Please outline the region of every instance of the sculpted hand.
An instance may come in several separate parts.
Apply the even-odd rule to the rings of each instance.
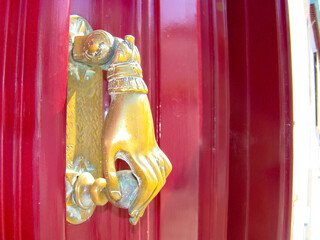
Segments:
[[[114,204],[121,199],[121,189],[118,178],[116,173],[115,164],[116,159],[123,159],[128,163],[139,184],[139,192],[129,208],[130,220],[131,224],[136,224],[138,220],[143,214],[147,206],[162,188],[165,183],[167,177],[172,169],[171,163],[166,156],[160,149],[155,139],[152,116],[148,99],[146,94],[148,90],[142,78],[142,70],[140,64],[140,55],[135,43],[134,37],[129,35],[125,36],[125,39],[116,38],[104,31],[100,30],[96,30],[85,36],[78,36],[75,40],[73,54],[73,58],[77,61],[93,66],[98,66],[107,71],[108,87],[108,91],[112,99],[110,107],[103,126],[102,135],[102,150],[104,169],[104,174],[107,184],[106,191],[109,201]]]
[[[155,139],[153,123],[149,102],[146,94],[133,92],[124,92],[126,93],[112,94],[112,101],[107,115],[104,124],[102,135],[102,145],[104,168],[104,172],[107,183],[107,192],[110,203],[114,203],[121,198],[121,191],[115,168],[115,162],[118,158],[126,161],[129,165],[139,184],[139,191],[129,210],[131,224],[136,224],[139,219],[143,214],[147,206],[162,188],[165,183],[167,177],[172,169],[171,163],[159,147]]]

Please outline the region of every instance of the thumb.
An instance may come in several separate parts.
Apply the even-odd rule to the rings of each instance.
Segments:
[[[110,201],[112,204],[112,200],[116,201],[120,200],[122,195],[121,193],[121,189],[118,178],[116,173],[115,164],[115,160],[114,158],[115,154],[110,154],[110,151],[106,151],[103,155],[103,160],[105,164],[104,174],[107,184],[106,190]]]

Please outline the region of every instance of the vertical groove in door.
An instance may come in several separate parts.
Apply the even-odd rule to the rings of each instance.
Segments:
[[[38,220],[39,234],[38,239],[65,239],[65,178],[66,118],[66,102],[68,55],[69,10],[70,0],[59,0],[55,1],[39,0],[38,11],[36,14],[37,37],[36,35],[36,50],[34,72],[36,81],[35,88],[35,111],[34,115],[35,133],[34,137],[35,141],[33,161],[32,164],[36,173],[33,180],[38,190],[34,203],[37,204],[37,211],[36,215]],[[28,78],[28,85],[33,80]],[[27,47],[31,50],[31,45]]]
[[[259,2],[248,0],[244,0],[240,2],[228,1],[228,19],[230,62],[231,119],[230,164],[230,194],[228,232],[228,239],[290,239],[290,227],[292,172],[292,111],[290,61],[290,50],[288,22],[288,13],[285,0],[279,0]]]
[[[16,82],[15,101],[14,105],[15,113],[14,129],[15,131],[14,135],[16,136],[14,140],[13,154],[14,184],[13,188],[15,197],[14,206],[15,212],[14,216],[15,220],[15,227],[18,231],[15,235],[15,239],[22,239],[22,209],[23,203],[22,192],[21,192],[23,183],[22,180],[23,173],[22,172],[22,135],[23,131],[22,124],[24,119],[23,112],[23,91],[24,83],[23,79],[24,75],[24,53],[25,45],[26,23],[27,5],[27,1],[21,1],[19,6],[18,25],[18,29],[17,34],[18,36],[16,50],[17,48],[15,65],[16,67],[15,71],[16,73]]]
[[[250,110],[249,81],[250,66],[248,63],[248,52],[249,42],[247,37],[248,33],[247,0],[241,2],[227,1],[228,25],[229,52],[230,80],[230,165],[229,196],[228,239],[237,239],[248,240],[248,227],[249,211],[249,178],[249,155],[250,119],[249,108]],[[233,217],[235,211],[238,211],[237,218]]]
[[[161,73],[160,64],[160,47],[161,49],[160,40],[160,0],[153,0],[149,2],[149,17],[150,21],[149,26],[149,30],[151,33],[149,38],[150,50],[149,61],[152,65],[149,69],[149,74],[153,74],[150,79],[151,95],[151,106],[153,111],[155,130],[156,139],[161,149],[162,148],[161,133],[161,106],[160,91],[161,93],[160,84],[160,71]],[[155,222],[153,226],[154,236],[154,240],[160,240],[161,216],[161,201],[162,193],[160,190],[159,196],[154,200],[155,211]]]
[[[23,222],[22,209],[24,208],[22,187],[23,187],[22,157],[23,139],[22,140],[23,129],[22,124],[24,119],[23,110],[24,67],[26,23],[27,7],[27,1],[23,0],[22,1],[6,2],[3,9],[5,11],[1,14],[6,19],[3,19],[4,27],[3,37],[2,68],[1,101],[1,154],[0,158],[1,164],[1,229],[2,239],[20,239],[27,236],[32,236],[32,230],[22,230],[22,223]]]
[[[279,214],[278,218],[279,224],[279,229],[277,237],[279,239],[290,239],[291,231],[292,186],[293,172],[293,107],[292,84],[291,56],[290,39],[289,18],[288,1],[276,1],[276,8],[277,32],[278,37],[279,77],[282,81],[279,82],[279,88],[281,100],[280,109],[280,119],[281,123],[280,128],[280,144],[279,148],[283,150],[279,152],[279,158],[282,159],[280,169],[280,192],[282,193],[279,198],[279,209],[283,209]]]
[[[226,1],[210,1],[204,0],[199,2],[198,24],[199,26],[199,69],[201,76],[199,81],[201,94],[200,104],[201,108],[201,121],[200,129],[201,133],[199,173],[199,220],[198,239],[226,239],[227,235],[228,204],[229,164],[229,119],[230,115],[229,94],[229,69],[228,46],[227,21],[227,10]]]
[[[1,103],[0,108],[1,106],[0,133],[0,230],[0,234],[1,239],[5,239],[6,230],[5,219],[5,208],[4,204],[5,200],[5,195],[4,191],[5,189],[4,182],[5,178],[4,173],[5,172],[4,167],[4,148],[5,150],[4,133],[5,121],[4,117],[5,113],[5,87],[6,53],[7,49],[8,31],[9,15],[9,11],[10,1],[8,0],[3,2],[2,8],[0,8],[0,21],[4,24],[1,33],[1,39],[4,39],[0,43],[1,59],[0,57],[1,69],[1,87],[0,91],[1,97]]]

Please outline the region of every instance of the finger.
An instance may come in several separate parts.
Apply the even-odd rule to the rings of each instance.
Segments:
[[[132,204],[129,209],[129,214],[131,218],[135,218],[142,209],[146,202],[152,195],[156,188],[157,188],[158,182],[156,175],[154,172],[152,167],[145,157],[140,157],[136,159],[133,159],[132,163],[134,175],[138,178],[139,182],[139,191],[137,195],[137,196]]]
[[[165,172],[166,173],[165,176],[167,177],[170,173],[172,169],[172,165],[168,158],[167,157],[164,153],[164,152],[160,150],[159,153],[159,154],[163,160],[164,164]]]
[[[155,158],[156,159],[159,170],[160,170],[163,183],[164,186],[166,179],[165,169],[164,162],[162,158],[159,154],[155,153],[152,154],[153,158]]]
[[[160,162],[160,158],[154,154],[152,153],[150,153],[147,158],[147,160],[151,166],[155,174],[158,181],[158,185],[161,185],[161,188],[165,183],[165,175],[162,175]]]
[[[155,154],[156,159],[157,158],[160,171],[161,171],[161,175],[164,182],[163,185],[165,184],[166,180],[166,175],[164,163],[162,156],[158,154]]]
[[[143,214],[148,205],[158,193],[163,186],[165,182],[165,177],[163,177],[159,166],[159,162],[157,158],[156,158],[154,154],[150,154],[148,158],[142,158],[142,161],[149,164],[151,168],[150,170],[151,174],[153,173],[156,180],[153,184],[152,182],[148,184],[146,184],[152,186],[151,189],[154,189],[150,195],[149,193],[149,197],[142,198],[138,200],[137,205],[132,204],[132,208],[129,209],[129,213],[131,217],[130,222],[134,225]],[[140,190],[140,193],[142,193],[143,189],[146,189],[142,186]],[[139,197],[139,192],[138,195]]]
[[[116,173],[115,162],[115,154],[112,150],[108,149],[108,150],[103,149],[103,161],[105,165],[104,171],[105,169],[104,175],[107,183],[107,187],[106,187],[108,194],[111,199],[112,200],[117,201],[121,199],[121,189],[118,178]]]
[[[134,217],[131,217],[129,220],[129,221],[132,225],[136,225],[140,218],[141,217],[142,217],[144,213],[146,208],[142,209],[141,209],[138,215]]]
[[[166,180],[165,175],[165,174],[162,175],[161,169],[164,169],[159,166],[160,162],[159,163],[160,159],[153,154],[150,154],[148,159],[147,159],[156,175],[157,179],[157,185],[155,190],[149,198],[150,199],[146,199],[145,203],[142,206],[143,211],[141,210],[139,214],[142,212],[143,213],[145,208],[146,208],[151,201],[158,193],[164,185]]]
[[[158,187],[154,192],[150,198],[145,202],[140,210],[141,211],[138,211],[136,216],[130,218],[129,220],[131,224],[136,225],[136,224],[138,221],[143,215],[149,204],[158,193],[161,189],[163,187],[158,186]]]

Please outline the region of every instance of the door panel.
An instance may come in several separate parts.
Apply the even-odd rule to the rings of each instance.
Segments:
[[[127,33],[136,36],[136,43],[140,51],[144,78],[149,89],[149,94],[155,125],[157,139],[160,146],[170,159],[174,167],[174,171],[169,176],[166,184],[156,199],[152,201],[145,215],[135,227],[129,225],[127,211],[109,205],[105,207],[99,207],[89,221],[78,226],[67,225],[67,239],[80,239],[89,234],[101,239],[105,236],[114,239],[194,239],[203,236],[215,236],[223,239],[226,235],[228,162],[227,158],[228,136],[228,85],[226,62],[226,40],[219,53],[222,63],[214,62],[213,55],[200,45],[203,37],[209,43],[226,39],[226,31],[221,27],[222,31],[214,33],[222,35],[214,39],[209,35],[213,33],[214,14],[208,10],[205,16],[200,18],[200,9],[214,8],[213,3],[192,1],[149,1],[71,1],[71,14],[77,14],[87,19],[94,29],[105,29],[115,36],[124,37]],[[221,148],[214,153],[210,149],[214,148],[215,128],[213,121],[214,117],[223,123],[219,132]],[[213,71],[207,74],[205,68],[213,67],[222,69],[215,75],[220,77],[220,85],[214,82]],[[215,101],[221,102],[220,115],[215,112],[214,105]],[[222,24],[226,17],[223,10],[218,19]],[[216,180],[212,177],[215,165],[215,170],[219,175]],[[216,154],[221,154],[220,161],[214,161]],[[213,205],[221,205],[219,210],[213,211]],[[215,228],[220,230],[215,232],[212,227],[215,220]],[[108,96],[106,95],[106,108],[108,105]],[[206,79],[201,76],[206,73]],[[211,29],[208,34],[207,28]]]
[[[0,97],[1,101],[0,144],[0,239],[65,239],[65,191],[64,187],[65,157],[65,112],[67,69],[67,53],[69,6],[69,2],[64,0],[54,1],[32,1],[23,0],[19,1],[1,1],[1,50],[0,65],[1,72]]]
[[[230,75],[230,175],[228,229],[228,239],[290,239],[292,188],[292,150],[292,131],[293,127],[290,46],[287,1],[236,1],[229,0],[228,5],[228,23],[229,45]]]
[[[219,4],[209,1],[174,1],[161,1],[160,7],[161,17],[160,26],[160,57],[161,61],[160,70],[161,127],[161,145],[168,149],[168,154],[173,160],[173,164],[176,168],[174,173],[168,179],[168,191],[164,191],[161,195],[161,223],[160,227],[161,239],[226,239],[228,191],[228,141],[229,125],[228,80],[226,22],[226,5],[222,0]]]
[[[292,146],[291,142],[292,116],[289,53],[286,0],[266,1],[262,12],[259,1],[243,1],[238,5],[232,1],[184,0],[171,1],[167,0],[71,0],[34,0],[1,0],[0,19],[4,26],[0,31],[0,69],[1,73],[0,96],[1,101],[0,142],[0,239],[163,239],[256,239],[289,239],[291,199]],[[173,170],[158,197],[151,202],[143,217],[135,227],[129,224],[127,211],[116,208],[110,205],[99,207],[88,221],[80,225],[72,225],[65,222],[65,142],[68,27],[70,13],[79,15],[87,19],[94,29],[105,29],[115,36],[134,35],[140,52],[144,78],[148,87],[157,141],[172,162]],[[109,103],[109,96],[105,93],[105,108]]]

